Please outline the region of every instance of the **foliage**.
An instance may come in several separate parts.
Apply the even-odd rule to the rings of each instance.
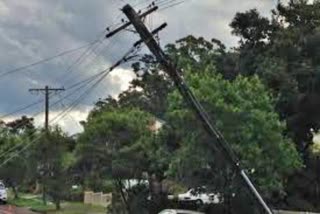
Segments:
[[[39,137],[39,138],[34,145],[34,150],[33,156],[36,160],[37,169],[38,177],[43,187],[44,204],[46,204],[46,194],[48,194],[53,200],[56,205],[56,209],[60,209],[60,203],[63,198],[71,186],[69,173],[68,169],[73,162],[72,157],[68,150],[69,147],[72,142],[70,138],[57,127],[53,127],[48,131],[44,131]]]
[[[80,160],[85,160],[83,168],[86,177],[99,184],[98,186],[108,178],[110,179],[112,175],[121,177],[132,176],[141,176],[141,172],[148,170],[148,160],[146,157],[146,153],[149,147],[148,144],[151,134],[148,128],[150,124],[151,119],[149,115],[139,110],[126,108],[122,109],[113,108],[101,112],[94,117],[89,119],[88,123],[85,127],[85,132],[80,136],[77,151]]]
[[[22,118],[6,123],[2,122],[0,129],[0,150],[1,154],[0,159],[3,164],[0,170],[0,175],[1,179],[5,182],[8,187],[12,187],[14,194],[17,199],[18,195],[18,189],[27,183],[32,175],[33,168],[31,164],[29,164],[29,153],[25,152],[21,154],[17,155],[16,152],[26,147],[30,142],[33,138],[33,135],[36,131],[33,124],[33,119],[23,116]]]
[[[274,10],[272,20],[260,16],[256,10],[251,10],[244,13],[237,13],[231,24],[234,34],[242,38],[239,49],[240,61],[243,62],[240,69],[240,73],[245,75],[258,74],[278,98],[277,103],[277,108],[282,118],[287,120],[289,129],[289,133],[293,138],[300,152],[304,153],[307,151],[311,141],[310,129],[312,128],[316,130],[319,126],[320,106],[319,99],[320,78],[319,71],[319,56],[318,52],[319,42],[320,12],[319,14],[320,1],[315,1],[311,4],[303,0],[292,0],[286,5],[279,4],[276,10]]]
[[[301,166],[299,157],[292,143],[289,139],[282,136],[282,133],[285,129],[285,124],[281,123],[278,116],[274,111],[274,107],[273,100],[257,77],[250,78],[240,77],[236,78],[233,82],[223,80],[222,76],[213,72],[215,71],[209,71],[200,75],[198,72],[188,73],[187,79],[196,96],[208,111],[210,117],[214,119],[215,124],[229,142],[245,168],[255,170],[251,175],[254,179],[262,191],[266,194],[276,191],[282,190],[286,177]],[[222,159],[221,155],[212,150],[210,144],[216,144],[215,140],[208,136],[196,119],[194,114],[187,108],[179,95],[175,91],[169,98],[170,107],[167,114],[170,127],[178,136],[177,145],[179,149],[175,152],[171,167],[171,174],[175,175],[178,179],[184,180],[193,176],[197,169],[204,169],[209,166],[212,171],[215,167],[219,169],[226,163],[221,163]],[[197,178],[203,178],[200,173]],[[206,178],[204,180],[210,180],[213,178]]]
[[[31,209],[31,210],[38,211],[54,210],[54,206],[50,205],[44,205],[41,199],[42,198],[29,198],[29,199],[22,197],[21,197],[18,199],[9,200],[8,203],[14,205],[18,207],[27,207]]]
[[[287,188],[288,196],[285,206],[296,206],[300,203],[299,210],[307,206],[315,209],[319,209],[318,202],[320,194],[315,194],[308,188],[297,188],[297,183],[302,183],[313,188],[313,186],[319,186],[320,182],[319,176],[315,176],[314,172],[316,170],[315,164],[318,160],[313,158],[312,149],[312,136],[311,129],[318,130],[320,126],[320,75],[319,71],[320,23],[320,1],[291,0],[286,4],[280,4],[272,12],[272,19],[261,17],[255,10],[256,16],[252,15],[253,11],[249,11],[237,14],[231,24],[234,34],[242,38],[238,52],[240,65],[239,73],[246,75],[257,74],[277,98],[276,103],[276,109],[279,113],[281,118],[287,122],[288,126],[284,134],[293,139],[306,167],[303,171],[299,171],[293,176],[288,177],[288,181]],[[255,38],[257,32],[268,36],[264,38],[260,37]],[[289,196],[297,197],[292,201]],[[294,202],[299,200],[301,203]],[[259,44],[258,46],[251,44]]]

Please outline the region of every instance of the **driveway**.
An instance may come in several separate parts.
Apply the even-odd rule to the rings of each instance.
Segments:
[[[18,208],[11,205],[0,205],[0,214],[35,214],[35,213],[28,210],[29,209],[22,208]]]

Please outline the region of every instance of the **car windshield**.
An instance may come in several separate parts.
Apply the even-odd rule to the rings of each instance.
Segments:
[[[196,195],[196,192],[193,188],[191,191],[190,189],[190,194],[195,195]]]

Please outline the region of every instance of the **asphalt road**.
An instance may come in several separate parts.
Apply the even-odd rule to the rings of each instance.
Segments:
[[[32,212],[27,209],[23,208],[19,208],[9,205],[0,205],[0,214],[34,214],[36,213]]]

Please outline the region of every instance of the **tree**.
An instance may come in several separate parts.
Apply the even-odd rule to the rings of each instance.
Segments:
[[[145,172],[148,163],[144,153],[147,149],[143,147],[145,142],[150,134],[148,128],[150,117],[148,114],[136,109],[124,108],[109,108],[105,111],[102,111],[94,117],[89,119],[85,127],[85,132],[80,136],[78,148],[77,148],[80,159],[84,159],[85,161],[84,169],[86,177],[90,178],[97,182],[104,179],[111,178],[112,174],[121,178],[126,177],[139,177],[144,170]]]
[[[53,200],[55,204],[57,209],[60,209],[60,205],[61,201],[65,195],[70,189],[71,184],[70,181],[70,177],[68,173],[68,168],[73,164],[69,148],[72,143],[72,139],[67,136],[59,127],[53,127],[47,131],[43,130],[40,134],[39,138],[33,146],[33,158],[35,158],[36,162],[38,177],[42,185],[43,191],[43,201],[45,205],[47,201],[46,195],[49,195]]]
[[[22,116],[21,118],[16,119],[16,120],[5,123],[5,126],[14,134],[24,134],[22,133],[32,134],[35,129],[34,122],[34,118],[30,118],[26,116]]]
[[[258,74],[264,82],[272,91],[275,96],[278,97],[276,107],[282,118],[288,122],[288,136],[293,138],[299,151],[307,162],[308,151],[311,141],[310,128],[317,130],[319,126],[320,107],[319,98],[320,79],[319,78],[319,56],[318,52],[319,42],[320,12],[319,14],[320,2],[316,1],[310,3],[304,0],[290,0],[288,5],[279,4],[277,9],[273,10],[273,15],[271,20],[260,16],[256,10],[251,10],[244,13],[237,13],[231,24],[233,34],[242,38],[238,51],[241,64],[240,69],[240,73],[244,75]]]
[[[301,162],[292,142],[288,138],[281,136],[286,127],[284,123],[280,122],[278,115],[274,110],[274,101],[261,82],[257,77],[248,78],[239,76],[232,82],[225,80],[213,70],[208,70],[201,73],[194,71],[186,72],[188,82],[195,94],[208,112],[211,118],[214,118],[214,123],[230,143],[232,149],[235,151],[244,167],[249,170],[252,178],[264,195],[270,198],[273,191],[280,191],[284,190],[285,178],[301,166]],[[176,90],[169,98],[169,110],[167,114],[169,126],[177,136],[176,144],[177,150],[173,153],[174,159],[172,162],[170,171],[177,180],[200,184],[199,180],[206,183],[204,184],[214,185],[213,189],[220,189],[222,183],[216,181],[223,179],[220,174],[211,173],[211,177],[204,177],[202,173],[209,171],[217,172],[222,169],[226,170],[223,160],[223,154],[211,149],[209,145],[215,144],[214,139],[208,136],[195,116],[187,107],[179,95]]]
[[[7,128],[2,128],[0,136],[1,152],[1,163],[3,163],[10,158],[10,160],[1,167],[0,171],[0,175],[1,179],[5,182],[7,186],[13,188],[14,197],[18,199],[18,187],[22,185],[23,182],[26,177],[28,167],[25,153],[17,155],[18,154],[14,154],[28,144],[27,139],[20,136],[13,135]],[[12,150],[13,147],[16,150]]]
[[[242,40],[238,49],[239,59],[240,62],[248,62],[246,66],[241,66],[240,73],[244,75],[248,75],[257,74],[277,98],[276,103],[276,108],[280,115],[281,119],[287,122],[287,129],[284,134],[293,139],[306,167],[302,171],[298,171],[295,175],[289,177],[287,186],[288,197],[286,202],[288,207],[293,206],[302,209],[307,206],[317,210],[320,194],[316,198],[313,191],[305,191],[312,189],[315,181],[319,186],[319,178],[316,178],[314,171],[317,170],[315,163],[320,160],[315,158],[311,151],[312,139],[311,129],[318,131],[320,124],[320,84],[319,61],[320,31],[319,33],[320,21],[320,1],[291,0],[286,4],[279,4],[276,9],[272,11],[272,19],[265,25],[264,29],[271,29],[269,35],[266,39],[262,40],[264,44],[257,47],[252,45],[249,40]],[[231,25],[234,29],[234,33],[244,39],[246,29],[257,28],[259,26],[252,24],[261,21],[261,16],[249,21],[250,12],[237,14]],[[295,188],[297,183],[309,184],[311,188]],[[244,17],[242,20],[236,17]]]
[[[27,184],[27,183],[34,174],[33,165],[29,160],[30,151],[22,150],[29,145],[33,138],[36,131],[33,122],[33,118],[29,118],[25,116],[20,118],[6,123],[2,122],[0,129],[0,148],[1,154],[0,158],[4,164],[0,169],[0,173],[1,179],[5,182],[7,186],[12,188],[15,198],[18,198],[18,192],[19,187],[22,187]],[[5,163],[3,162],[8,161]]]
[[[159,64],[152,55],[145,55],[140,58],[140,60],[132,65],[133,70],[137,77],[132,81],[128,90],[120,94],[118,105],[122,107],[134,107],[150,113],[158,118],[163,119],[167,106],[167,95],[174,89],[173,84],[168,75],[164,72]],[[208,41],[201,37],[197,38],[191,35],[177,41],[175,44],[168,44],[165,49],[166,54],[168,54],[178,66],[184,69],[193,68],[197,68],[198,73],[208,67],[217,65],[224,68],[225,70],[224,74],[226,78],[233,78],[235,74],[232,68],[234,67],[232,59],[234,56],[231,54],[225,57],[227,54],[224,45],[219,41],[215,39]]]

